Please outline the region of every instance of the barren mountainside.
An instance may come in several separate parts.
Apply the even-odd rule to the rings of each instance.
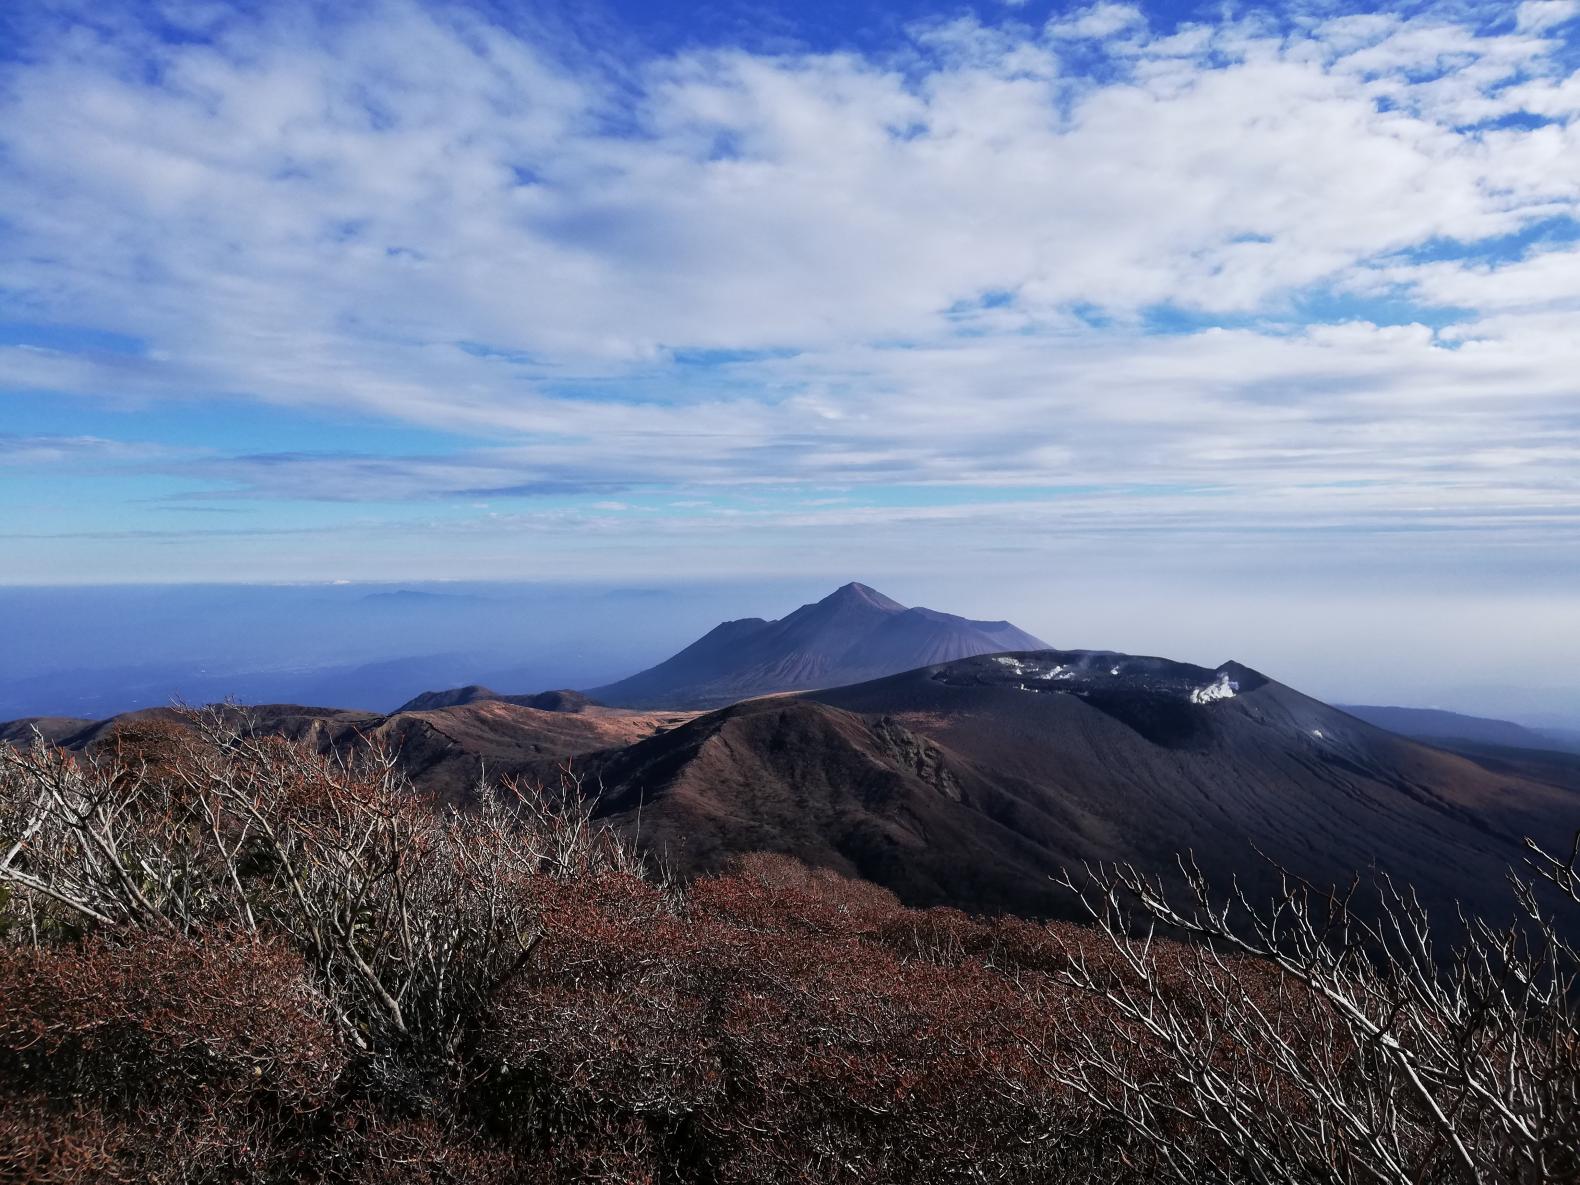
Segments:
[[[485,776],[491,780],[517,775],[552,783],[562,763],[588,753],[621,747],[690,720],[692,713],[654,713],[592,708],[574,712],[549,710],[493,699],[481,699],[444,708],[403,710],[388,714],[290,705],[258,705],[236,710],[256,732],[304,741],[324,752],[343,752],[373,742],[389,745],[418,785],[449,799],[467,797]],[[77,752],[114,745],[119,731],[148,722],[179,722],[179,714],[169,709],[147,709],[100,721],[52,719],[16,721],[0,725],[0,743],[29,744],[36,725],[46,741]]]
[[[491,698],[385,715],[283,706],[251,709],[257,728],[341,750],[375,737],[391,742],[419,783],[448,796],[465,796],[483,773],[553,781],[568,760],[602,816],[682,875],[724,868],[744,852],[776,852],[886,886],[908,903],[1047,916],[1069,905],[1051,878],[1094,861],[1125,861],[1172,876],[1177,855],[1189,851],[1215,882],[1237,879],[1257,896],[1273,892],[1273,861],[1322,885],[1377,869],[1409,882],[1439,912],[1461,898],[1475,911],[1506,903],[1505,871],[1521,861],[1524,835],[1565,848],[1580,814],[1580,767],[1505,751],[1496,761],[1453,753],[1388,732],[1234,662],[1211,668],[1113,652],[1036,650],[968,657],[843,687],[754,699],[708,713],[634,711],[565,701],[557,712]],[[73,749],[108,743],[120,722],[49,721],[44,731]]]
[[[1108,652],[1041,651],[970,658],[847,687],[737,704],[620,750],[583,759],[603,787],[603,811],[630,820],[641,804],[643,837],[682,866],[717,867],[742,849],[771,849],[885,884],[910,903],[1057,913],[1062,899],[1049,876],[1090,861],[1129,861],[1167,875],[1186,851],[1220,884],[1236,877],[1256,894],[1274,891],[1274,862],[1324,885],[1378,868],[1414,884],[1424,900],[1447,912],[1460,897],[1477,909],[1504,901],[1506,870],[1521,861],[1523,836],[1565,845],[1580,814],[1580,780],[1545,765],[1495,768],[1391,734],[1233,662],[1214,669]]]

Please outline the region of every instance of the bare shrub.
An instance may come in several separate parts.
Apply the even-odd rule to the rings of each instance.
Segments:
[[[1146,1139],[1164,1176],[1196,1182],[1206,1167],[1220,1179],[1265,1182],[1549,1182],[1580,1178],[1580,1029],[1575,1021],[1577,955],[1529,885],[1514,881],[1523,918],[1504,930],[1466,918],[1463,942],[1450,952],[1435,950],[1428,917],[1413,896],[1384,882],[1376,915],[1361,916],[1350,900],[1290,879],[1271,909],[1259,911],[1238,892],[1216,899],[1195,866],[1185,863],[1189,902],[1171,902],[1161,883],[1127,866],[1094,870],[1078,892],[1111,959],[1102,969],[1074,947],[1062,979],[1107,1007],[1094,1010],[1066,997],[1065,1021],[1074,1048],[1047,1063],[1052,1075],[1092,1099]],[[1573,865],[1536,853],[1553,884],[1573,886]],[[1162,929],[1193,939],[1187,945],[1160,940]]]
[[[254,731],[244,712],[224,707],[143,722],[85,756],[0,748],[0,1179],[87,1182],[644,1182],[707,1185],[807,1182],[1398,1182],[1563,1180],[1579,1171],[1574,953],[1543,911],[1559,898],[1578,904],[1577,853],[1529,853],[1547,897],[1522,886],[1523,930],[1472,928],[1470,945],[1445,961],[1407,893],[1369,929],[1339,903],[1293,883],[1269,916],[1215,902],[1198,876],[1184,907],[1131,869],[1105,870],[1082,886],[1096,928],[907,909],[888,891],[780,856],[756,855],[683,887],[653,882],[633,852],[594,821],[594,796],[568,768],[555,786],[482,787],[466,807],[432,801],[411,787],[396,754],[371,741],[332,755]]]
[[[773,856],[744,861],[739,872],[693,882],[684,912],[674,913],[656,890],[595,897],[573,892],[546,913],[542,958],[502,996],[489,1037],[478,1050],[497,1067],[488,1089],[509,1131],[594,1129],[614,1116],[642,1128],[659,1165],[689,1165],[686,1181],[1076,1181],[1082,1157],[1113,1146],[1089,1139],[1094,1114],[1044,1073],[1028,1050],[1026,1032],[1041,1022],[1042,1008],[1008,973],[969,956],[949,965],[888,946],[881,936],[910,913],[885,892]],[[954,913],[965,929],[990,929]],[[973,933],[969,944],[985,949],[994,944]]]
[[[542,873],[574,878],[602,870],[636,872],[636,860],[590,818],[574,784],[552,795],[513,785],[507,794],[481,790],[475,810],[433,803],[410,784],[392,751],[368,743],[346,757],[324,757],[299,744],[252,732],[244,712],[218,707],[182,713],[179,726],[133,736],[84,759],[39,744],[22,752],[0,747],[1,880],[13,887],[4,909],[13,930],[32,936],[86,926],[136,928],[189,935],[216,924],[287,937],[317,974],[337,1019],[356,1046],[370,1053],[399,1048],[442,1060],[452,1058],[494,991],[525,965],[539,937],[530,883]]]

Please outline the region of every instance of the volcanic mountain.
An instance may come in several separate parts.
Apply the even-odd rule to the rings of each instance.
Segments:
[[[1509,748],[1493,759],[1453,753],[1385,731],[1234,662],[1212,668],[1111,652],[1040,650],[972,656],[834,689],[746,700],[706,714],[641,712],[581,705],[579,711],[550,711],[490,698],[388,716],[280,706],[251,709],[256,727],[342,750],[372,736],[389,739],[420,785],[463,797],[483,773],[553,780],[556,765],[572,757],[602,816],[681,874],[720,868],[742,853],[768,850],[884,884],[911,904],[1056,916],[1071,907],[1053,877],[1095,861],[1127,861],[1179,885],[1176,857],[1187,852],[1220,887],[1235,879],[1250,897],[1265,899],[1278,887],[1277,865],[1322,887],[1380,871],[1411,885],[1428,906],[1451,920],[1454,901],[1494,918],[1508,907],[1506,873],[1521,865],[1523,836],[1564,851],[1580,823],[1580,766]],[[122,721],[40,721],[41,730],[71,748],[90,748],[111,736]],[[31,726],[0,727],[0,738],[23,739]]]
[[[842,685],[981,654],[1046,647],[1045,643],[1005,621],[977,621],[920,607],[907,607],[862,584],[852,582],[776,621],[750,618],[725,622],[669,659],[634,676],[587,692],[599,702],[630,707],[711,708],[762,694]]]
[[[1386,732],[1233,662],[1214,669],[1108,652],[1043,650],[964,659],[853,686],[736,704],[616,751],[582,758],[582,767],[602,785],[601,810],[630,827],[640,806],[642,838],[681,868],[715,867],[738,851],[770,849],[884,884],[912,903],[1047,914],[1069,906],[1049,877],[1094,861],[1129,861],[1178,883],[1176,857],[1189,851],[1212,882],[1266,898],[1277,889],[1277,865],[1324,886],[1378,869],[1414,886],[1426,904],[1451,915],[1453,901],[1493,915],[1507,904],[1506,871],[1521,864],[1523,836],[1565,848],[1580,820],[1580,776],[1546,765],[1492,767]]]

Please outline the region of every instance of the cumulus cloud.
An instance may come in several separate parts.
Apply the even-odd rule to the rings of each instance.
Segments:
[[[1537,32],[1552,29],[1572,21],[1580,11],[1580,3],[1575,0],[1524,0],[1518,6],[1516,12],[1516,27],[1522,31]]]
[[[1117,3],[1100,3],[1062,18],[1050,21],[1048,31],[1051,36],[1081,40],[1109,38],[1118,33],[1146,24],[1146,18],[1140,9],[1134,5]]]
[[[1580,198],[1580,102],[1559,34],[1573,5],[1529,2],[1500,30],[1438,15],[1245,16],[1157,31],[1137,7],[1099,3],[1038,28],[964,20],[918,26],[885,53],[690,49],[614,64],[567,41],[470,11],[391,0],[368,8],[182,6],[179,39],[130,18],[68,21],[8,65],[0,100],[0,283],[18,321],[109,331],[136,348],[0,347],[0,385],[107,399],[256,401],[300,412],[373,415],[477,438],[445,458],[248,451],[170,461],[206,497],[380,501],[805,486],[999,488],[1031,509],[996,512],[1079,530],[1138,517],[1179,524],[1488,530],[1541,515],[1575,521],[1577,263],[1571,240],[1525,241],[1535,227],[1573,227]],[[924,512],[873,506],[777,514],[780,527],[836,521],[861,530]],[[1084,501],[1037,502],[1036,489],[1081,485]]]

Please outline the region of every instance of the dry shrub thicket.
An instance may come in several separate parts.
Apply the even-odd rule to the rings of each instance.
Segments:
[[[342,760],[250,731],[244,713],[215,709],[127,729],[90,756],[0,747],[0,1179],[45,1182],[780,1182],[1083,1181],[1428,1182],[1563,1181],[1580,1177],[1580,1049],[1574,1009],[1576,954],[1551,921],[1552,899],[1580,904],[1575,861],[1532,851],[1532,871],[1552,897],[1518,887],[1525,925],[1500,931],[1476,924],[1458,955],[1439,954],[1407,892],[1368,925],[1338,901],[1297,884],[1267,911],[1218,903],[1196,877],[1197,900],[1182,906],[1132,869],[1098,869],[1070,888],[1091,910],[1090,928],[905,909],[883,890],[772,856],[747,857],[735,872],[679,886],[651,877],[627,847],[593,823],[579,786],[483,788],[467,809],[427,801],[376,746]]]

